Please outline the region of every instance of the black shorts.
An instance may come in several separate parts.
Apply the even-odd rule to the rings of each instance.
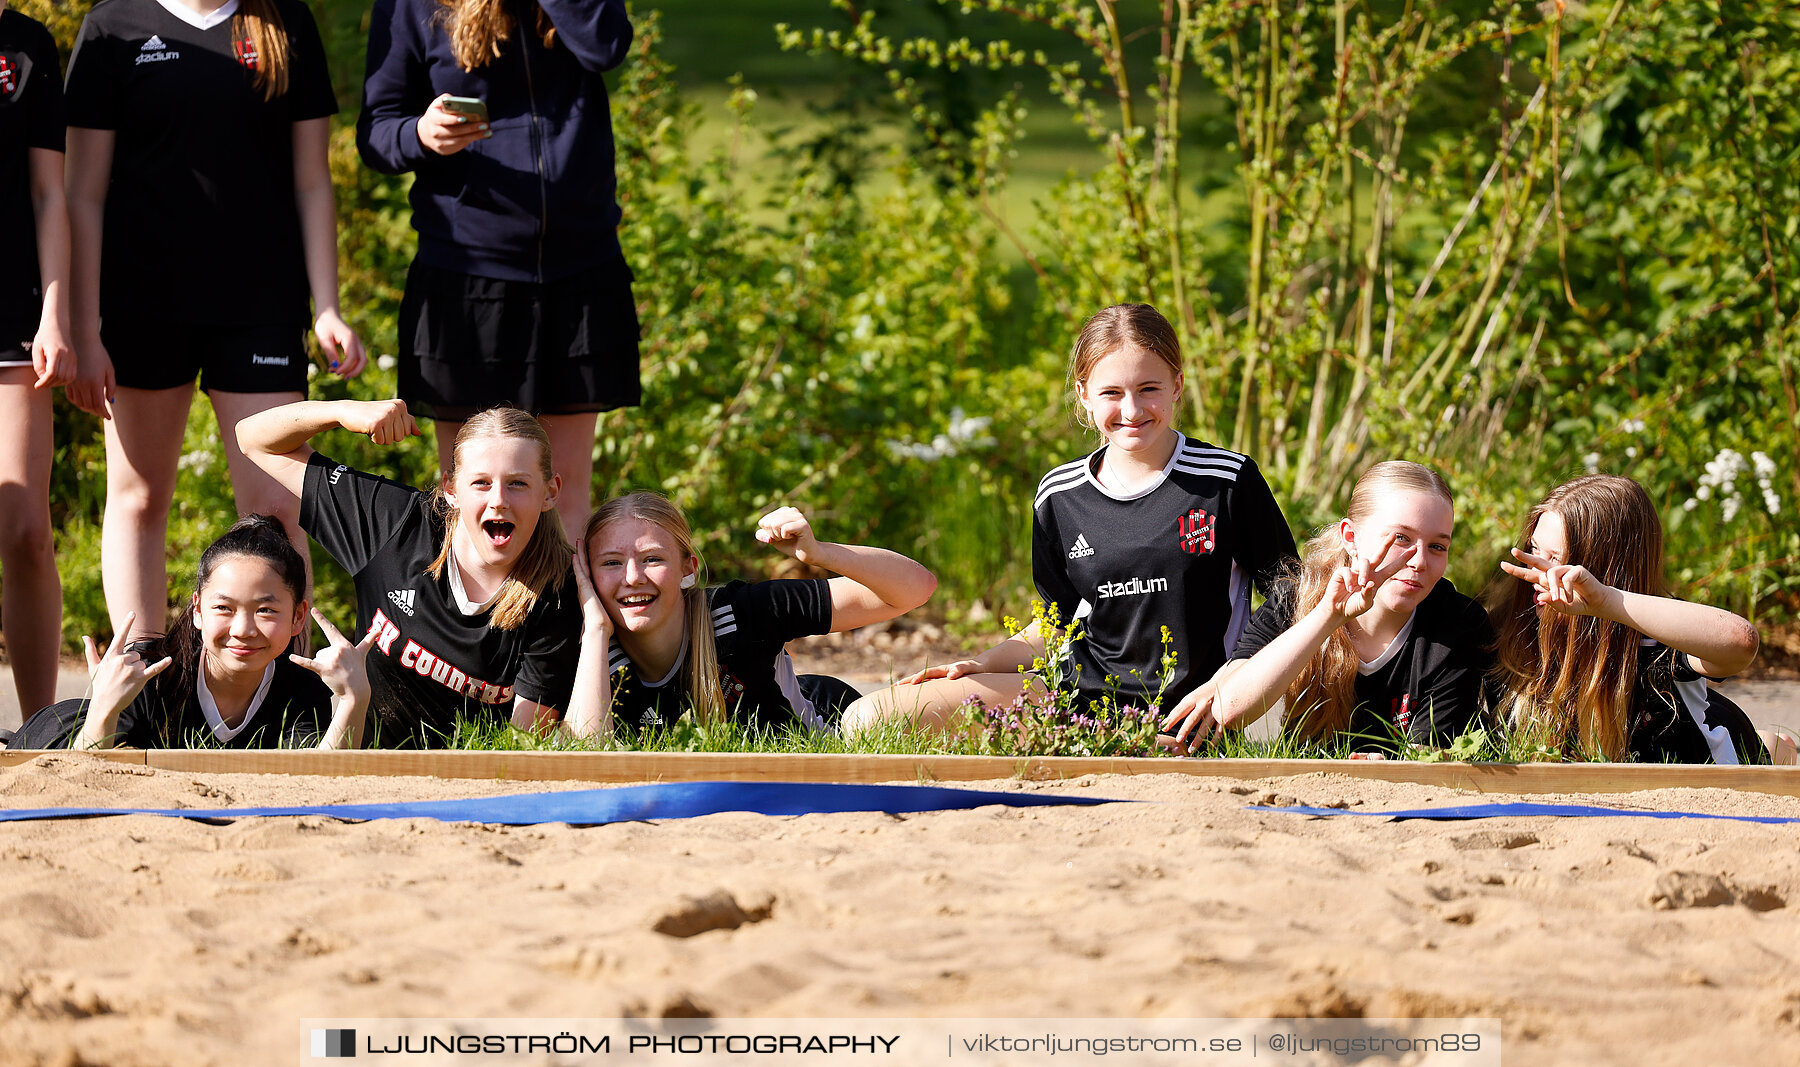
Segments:
[[[22,364],[32,365],[31,346],[36,334],[38,323],[35,319],[29,322],[19,318],[0,316],[0,367]]]
[[[629,272],[622,263],[544,284],[493,279],[434,268],[415,260],[409,273],[399,317],[399,396],[414,414],[459,422],[496,404],[510,404],[536,415],[596,412],[641,403],[638,351],[639,330]]]
[[[250,393],[307,392],[308,360],[304,329],[295,327],[204,324],[144,325],[140,323],[112,328],[102,323],[102,340],[113,362],[116,383],[122,387],[151,390],[174,388],[199,379],[201,390]]]

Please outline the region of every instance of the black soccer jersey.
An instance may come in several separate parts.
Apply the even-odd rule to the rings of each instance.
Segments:
[[[1076,691],[1084,702],[1112,691],[1121,703],[1138,703],[1155,696],[1161,681],[1161,629],[1168,628],[1177,660],[1162,699],[1168,707],[1209,678],[1224,662],[1249,614],[1252,581],[1264,591],[1285,560],[1295,555],[1294,539],[1261,473],[1248,457],[1178,435],[1177,447],[1160,478],[1136,495],[1125,498],[1103,487],[1096,477],[1106,448],[1051,470],[1040,482],[1034,507],[1033,568],[1038,595],[1065,621],[1081,620],[1083,636],[1071,646]]]
[[[116,132],[103,234],[100,313],[156,327],[169,322],[305,326],[311,319],[293,176],[292,123],[336,113],[323,47],[309,9],[298,0],[275,0],[291,46],[288,91],[270,102],[253,82],[254,49],[234,44],[231,17],[197,27],[194,15],[170,0],[104,0],[87,15],[71,58],[67,84],[68,125]],[[236,9],[229,1],[219,15]]]
[[[282,656],[271,664],[247,714],[236,727],[226,727],[212,702],[191,677],[178,678],[172,670],[153,678],[135,700],[120,713],[116,729],[116,745],[137,748],[214,748],[259,749],[316,747],[332,722],[331,693],[319,677]],[[52,749],[69,747],[87,717],[88,699],[78,698],[53,703],[30,718],[10,745],[16,749]]]
[[[1646,638],[1640,645],[1628,744],[1632,761],[1653,763],[1732,764],[1768,763],[1768,757],[1752,721],[1735,703],[1709,687],[1684,653]]]
[[[815,732],[831,729],[824,716],[800,690],[792,663],[783,646],[792,639],[831,631],[832,609],[828,579],[804,579],[730,583],[708,589],[725,708],[735,721],[765,728],[796,722]],[[689,709],[684,673],[687,650],[668,675],[661,679],[643,679],[614,635],[609,651],[615,727],[622,732],[673,722]]]
[[[1441,578],[1385,653],[1373,663],[1360,665],[1354,688],[1357,705],[1346,730],[1359,750],[1394,750],[1397,736],[1412,744],[1442,746],[1464,733],[1479,714],[1483,679],[1492,663],[1493,632],[1484,608],[1456,590],[1450,580]],[[1249,659],[1293,624],[1293,582],[1285,578],[1251,619],[1232,654],[1233,660]]]
[[[581,615],[570,571],[557,587],[547,590],[519,628],[506,631],[489,627],[489,611],[466,615],[459,609],[446,571],[436,579],[426,571],[441,549],[447,522],[427,493],[356,470],[314,453],[307,470],[299,524],[355,577],[359,633],[380,630],[368,659],[372,694],[369,742],[383,747],[442,746],[451,735],[456,717],[508,719],[516,696],[557,709],[567,709],[577,660]],[[539,521],[557,521],[551,512]]]
[[[64,150],[62,83],[57,50],[50,32],[38,22],[10,8],[0,12],[0,233],[7,235],[5,252],[0,255],[0,323],[35,325],[39,318],[41,297],[35,222],[29,178],[29,149]],[[24,339],[0,337],[0,349]]]

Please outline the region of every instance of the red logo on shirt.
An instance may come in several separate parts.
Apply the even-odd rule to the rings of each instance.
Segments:
[[[1178,518],[1179,544],[1182,550],[1190,554],[1210,554],[1215,548],[1216,517],[1196,508],[1190,510],[1186,516]]]
[[[6,55],[0,53],[0,97],[10,97],[19,90],[19,77],[17,65]]]
[[[258,62],[258,56],[253,42],[248,39],[242,39],[233,41],[234,51],[239,62],[248,70],[256,71]]]

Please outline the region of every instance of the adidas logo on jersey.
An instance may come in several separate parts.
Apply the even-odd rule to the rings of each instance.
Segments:
[[[400,610],[410,617],[415,615],[414,606],[416,594],[413,589],[391,590],[388,595],[391,602]]]
[[[139,55],[135,60],[135,65],[179,59],[181,53],[177,50],[169,50],[159,35],[153,35],[141,46]]]
[[[1077,539],[1071,547],[1068,556],[1070,560],[1089,557],[1095,554],[1095,550],[1087,541],[1084,534],[1078,534]]]
[[[166,46],[162,41],[158,35],[152,35],[141,47],[141,51],[147,52],[164,50]]]

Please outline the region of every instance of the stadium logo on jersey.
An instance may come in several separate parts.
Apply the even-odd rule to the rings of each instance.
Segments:
[[[174,60],[179,58],[181,53],[177,50],[168,50],[159,36],[153,35],[141,47],[139,56],[135,60],[135,65],[141,65],[147,63]]]
[[[1095,554],[1095,549],[1091,547],[1083,534],[1078,534],[1077,539],[1071,547],[1067,557],[1072,560],[1091,556]]]
[[[416,596],[415,590],[409,589],[397,589],[389,592],[388,597],[393,604],[410,617],[415,615],[414,605]]]
[[[1143,595],[1168,591],[1168,579],[1159,577],[1157,578],[1134,578],[1127,582],[1101,582],[1096,586],[1098,598],[1105,599],[1114,597]]]
[[[1216,516],[1210,515],[1202,509],[1191,509],[1186,516],[1178,518],[1178,543],[1182,550],[1190,554],[1210,554],[1214,549],[1216,541]]]
[[[254,43],[247,39],[233,41],[233,49],[240,64],[249,70],[253,71],[257,70],[258,58]]]

